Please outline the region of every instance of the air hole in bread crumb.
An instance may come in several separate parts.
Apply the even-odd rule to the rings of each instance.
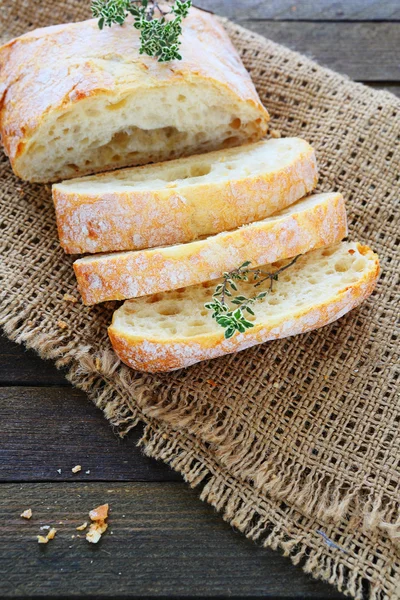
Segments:
[[[335,264],[335,270],[338,272],[344,272],[347,270],[347,266],[344,260],[340,261]]]
[[[179,314],[180,310],[179,311],[179,307],[172,305],[159,309],[159,311],[158,311],[160,315],[172,316],[173,315]]]
[[[240,129],[242,123],[240,118],[236,118],[232,120],[230,124],[230,128],[231,126],[233,130],[234,128],[235,130]]]
[[[127,101],[127,98],[124,98],[118,102],[111,104],[110,104],[106,106],[107,110],[117,110],[121,108],[126,105]]]

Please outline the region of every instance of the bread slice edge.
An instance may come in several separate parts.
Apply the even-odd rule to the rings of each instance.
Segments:
[[[223,232],[205,239],[180,245],[87,257],[76,260],[73,266],[84,305],[89,305],[111,300],[120,300],[143,296],[189,286],[220,277],[226,272],[236,268],[244,262],[249,261],[253,267],[302,254],[317,248],[334,244],[342,240],[347,234],[346,210],[343,196],[337,192],[313,195],[299,201],[290,207],[262,221],[258,221],[228,232]]]
[[[270,154],[271,148],[284,149],[286,144],[294,143],[299,146],[289,164],[272,169],[267,161],[263,171],[244,173],[238,177],[234,170],[228,171],[229,177],[214,181],[206,175],[187,180],[165,181],[165,186],[158,189],[135,189],[120,187],[114,190],[102,190],[100,186],[92,193],[80,189],[82,179],[74,189],[73,181],[59,186],[53,186],[53,200],[55,207],[60,243],[65,252],[75,254],[135,250],[194,241],[202,236],[214,234],[265,218],[286,207],[313,191],[318,181],[318,170],[314,150],[306,141],[299,138],[285,138],[281,140],[268,140],[244,146],[246,151],[265,145]],[[228,163],[241,149],[236,149],[203,154],[152,166],[136,167],[133,171],[146,174],[146,181],[153,171],[156,178],[167,169],[188,169],[212,165],[212,169],[220,167],[226,155]],[[99,182],[110,179],[110,174],[96,176]],[[130,169],[122,171],[129,174]]]
[[[227,354],[240,351],[258,344],[307,332],[328,325],[359,305],[372,293],[376,285],[380,270],[378,256],[368,247],[356,242],[355,247],[361,255],[368,257],[368,267],[360,276],[358,281],[350,285],[346,285],[328,300],[293,312],[289,319],[285,317],[272,323],[264,322],[256,325],[242,334],[236,334],[228,340],[224,339],[223,330],[190,338],[180,339],[158,339],[153,336],[133,335],[116,326],[116,312],[113,317],[113,321],[108,331],[112,346],[122,362],[137,370],[147,372],[165,372],[187,367],[200,361],[211,359]],[[119,310],[124,309],[124,304]]]

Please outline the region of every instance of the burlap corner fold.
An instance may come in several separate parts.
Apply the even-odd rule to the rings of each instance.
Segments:
[[[216,507],[226,520],[260,544],[281,550],[307,571],[357,598],[367,597],[382,600],[400,597],[400,411],[398,396],[399,348],[399,292],[395,282],[399,272],[400,103],[391,94],[370,90],[328,70],[303,57],[231,23],[223,21],[272,117],[272,126],[287,135],[304,137],[315,146],[321,173],[319,191],[341,190],[347,199],[351,238],[370,244],[380,255],[383,272],[374,296],[361,307],[329,327],[291,339],[278,341],[168,375],[137,374],[120,364],[110,349],[106,331],[114,306],[111,302],[91,309],[64,299],[65,293],[77,295],[70,257],[65,257],[58,244],[49,188],[21,182],[13,175],[4,154],[1,159],[0,224],[1,266],[0,322],[10,338],[24,344],[68,369],[68,378],[87,393],[123,435],[141,419],[147,425],[141,442],[146,453],[173,465],[192,486],[202,485],[201,498]],[[3,40],[35,27],[88,17],[88,9],[79,0],[21,0],[17,3],[7,0],[3,9],[0,33]]]

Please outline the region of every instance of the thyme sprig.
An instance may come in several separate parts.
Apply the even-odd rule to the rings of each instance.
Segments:
[[[219,325],[225,329],[224,335],[227,340],[234,335],[236,331],[243,333],[248,329],[254,327],[254,324],[246,318],[246,313],[255,316],[255,314],[251,307],[258,301],[266,297],[273,289],[274,281],[277,281],[280,274],[287,269],[294,265],[300,256],[299,254],[287,264],[272,272],[266,272],[259,268],[253,269],[248,268],[252,262],[248,261],[244,262],[241,266],[229,272],[223,273],[223,281],[216,286],[212,301],[205,304],[205,308],[213,311],[212,318],[214,318]],[[255,288],[260,287],[266,280],[270,282],[268,289],[250,297],[239,295],[234,296],[233,293],[238,290],[236,282],[241,281],[248,282],[251,276]]]
[[[192,4],[191,0],[176,0],[169,11],[164,11],[155,0],[92,0],[91,10],[94,17],[98,19],[98,25],[101,30],[105,26],[110,27],[114,24],[122,25],[130,13],[134,18],[133,26],[140,31],[140,46],[139,53],[157,57],[159,62],[167,62],[175,59],[180,60],[182,59],[179,49],[181,43],[180,38],[182,31],[182,20],[187,17],[190,8]]]

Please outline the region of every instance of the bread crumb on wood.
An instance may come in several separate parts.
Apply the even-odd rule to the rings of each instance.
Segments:
[[[77,527],[76,528],[77,531],[82,531],[86,529],[88,525],[88,524],[89,523],[85,522],[83,524]]]
[[[53,529],[52,527],[46,536],[38,535],[37,538],[39,544],[46,544],[55,537],[57,531],[54,527]]]
[[[71,469],[72,473],[75,473],[73,474],[80,472],[82,469],[81,465],[77,465],[75,466]]]
[[[108,513],[109,507],[108,502],[107,504],[101,505],[94,509],[89,512],[90,519],[93,521],[102,521],[108,518]]]
[[[281,134],[280,130],[272,129],[270,132],[271,138],[277,139],[281,138]]]
[[[96,521],[90,524],[89,530],[86,535],[86,539],[91,543],[98,543],[98,542],[101,538],[102,534],[107,530],[108,526],[104,521]]]
[[[47,544],[49,540],[48,540],[47,536],[38,535],[37,538],[39,544]]]
[[[59,328],[64,330],[65,329],[68,327],[68,324],[65,322],[61,320],[59,320],[58,322],[57,320],[57,325]]]
[[[63,300],[67,302],[73,303],[77,303],[78,301],[78,299],[74,296],[70,294],[66,293],[63,297]]]
[[[32,510],[29,508],[22,512],[20,516],[25,519],[30,519],[32,516]]]
[[[101,538],[102,534],[107,530],[108,526],[105,520],[108,516],[109,504],[105,504],[97,507],[89,512],[89,515],[92,521],[92,522],[86,535],[86,540],[91,543],[98,543]]]

